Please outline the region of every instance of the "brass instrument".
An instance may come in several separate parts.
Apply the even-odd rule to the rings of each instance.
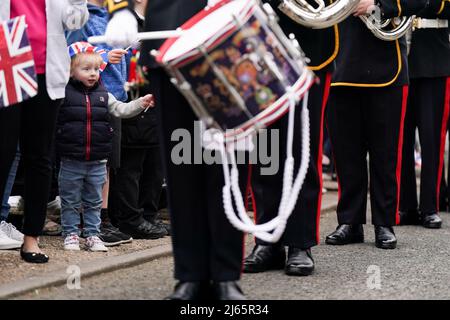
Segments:
[[[366,25],[373,34],[378,38],[385,41],[392,41],[398,39],[402,37],[413,27],[413,23],[415,18],[414,16],[408,17],[404,17],[389,19],[377,20],[371,16],[360,16],[361,19]]]
[[[327,6],[323,0],[312,0],[317,4],[317,8],[313,6],[305,0],[282,0],[279,9],[294,21],[304,26],[316,29],[321,29],[330,27],[344,20],[354,11],[360,0],[338,0]]]
[[[301,25],[315,29],[321,29],[330,27],[344,20],[354,11],[360,0],[338,0],[327,6],[323,0],[311,0],[318,5],[313,7],[307,0],[281,0],[279,7],[281,11],[293,20]],[[374,15],[366,16],[359,16],[374,35],[378,38],[385,41],[392,41],[400,38],[406,34],[413,26],[414,17],[405,17],[389,19],[376,19]]]

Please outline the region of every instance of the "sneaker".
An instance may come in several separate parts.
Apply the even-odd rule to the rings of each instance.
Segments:
[[[79,241],[79,236],[76,234],[71,234],[67,236],[66,235],[64,242],[64,249],[67,250],[74,251],[78,251],[80,250]]]
[[[171,229],[170,224],[166,223],[161,220],[157,220],[156,219],[155,224],[158,226],[165,229],[167,233],[166,236],[170,236],[171,234]]]
[[[59,196],[58,196],[52,201],[48,202],[47,206],[47,210],[60,210],[61,208],[61,201]]]
[[[98,236],[102,242],[103,242],[106,247],[118,246],[118,245],[122,244],[122,240],[120,238],[110,231],[106,229],[100,228],[100,233]]]
[[[4,232],[8,237],[14,240],[18,241],[22,243],[23,242],[24,234],[17,230],[15,226],[12,224],[5,221],[2,221],[0,224],[0,231]]]
[[[10,214],[21,215],[23,215],[24,205],[24,199],[20,196],[10,196],[8,200],[8,203],[10,207]]]
[[[9,238],[4,232],[0,230],[0,250],[4,250],[15,249],[21,248],[22,242]]]
[[[161,217],[161,213],[158,212],[157,214],[153,216],[151,215],[147,217],[146,218],[147,221],[159,228],[163,230],[165,230],[165,236],[170,236],[171,234],[171,229],[170,224],[163,222],[162,218]],[[253,208],[249,208],[253,203],[251,196],[252,195],[249,195],[248,202],[249,206],[248,210],[253,212]]]
[[[120,244],[122,244],[131,243],[133,239],[131,236],[122,232],[117,228],[113,226],[110,222],[103,222],[101,226],[101,232],[109,233],[113,235],[115,237],[120,239]],[[107,247],[106,243],[105,244]]]
[[[8,199],[8,204],[13,208],[18,208],[20,203],[23,207],[23,201],[21,196],[10,196]]]
[[[48,218],[46,218],[45,223],[43,230],[43,234],[49,236],[60,236],[62,233],[62,229],[61,225],[55,222]]]
[[[108,249],[103,242],[98,236],[91,236],[86,239],[86,248],[88,251],[99,252],[106,252],[109,250]]]

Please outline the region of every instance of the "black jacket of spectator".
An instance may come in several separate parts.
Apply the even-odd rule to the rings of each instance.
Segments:
[[[130,119],[122,119],[122,136],[121,141],[122,147],[129,148],[145,148],[158,145],[157,118],[157,112],[156,108],[151,108],[137,116]],[[135,13],[134,13],[138,23],[139,32],[144,32],[144,25],[145,21]],[[143,96],[147,94],[151,94],[149,86],[147,85],[139,88],[139,95]],[[141,56],[143,53],[141,50]]]

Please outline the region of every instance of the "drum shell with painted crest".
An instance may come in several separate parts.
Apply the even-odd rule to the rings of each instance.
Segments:
[[[224,132],[227,140],[239,139],[249,135],[277,120],[288,110],[291,97],[301,98],[314,81],[314,75],[308,70],[300,48],[294,46],[292,41],[286,38],[276,22],[274,17],[263,8],[258,0],[225,0],[210,8],[206,8],[180,27],[185,31],[181,37],[167,40],[159,50],[157,61],[164,66],[171,75],[174,83],[187,99],[197,115],[207,126],[216,128]]]

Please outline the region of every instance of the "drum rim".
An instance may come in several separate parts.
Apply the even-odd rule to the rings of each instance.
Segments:
[[[239,141],[255,133],[256,124],[261,124],[265,127],[267,127],[285,115],[289,109],[289,99],[286,93],[266,109],[245,122],[234,128],[230,128],[231,133],[221,128],[216,128],[223,132],[225,141]],[[168,38],[162,45],[155,60],[162,65],[171,67],[180,68],[199,58],[203,54],[195,47],[164,62],[164,57],[172,46],[178,41],[180,37]],[[302,73],[302,76],[291,86],[297,94],[300,101],[314,84],[316,78],[312,72],[304,65],[305,69]],[[188,30],[194,26],[203,19],[217,10],[233,1],[234,0],[222,0],[212,7],[203,9],[188,20],[180,27],[183,30]],[[221,29],[202,43],[208,43],[207,50],[209,51],[218,46],[237,30],[237,26],[229,27],[232,22],[229,22]],[[247,0],[247,2],[240,12],[245,18],[249,18],[253,15],[257,2],[253,0]],[[251,2],[255,5],[250,6]]]
[[[282,96],[273,104],[264,111],[237,127],[230,129],[231,132],[224,131],[225,141],[239,141],[254,133],[255,124],[260,123],[267,127],[281,118],[289,111],[289,103],[287,93]],[[305,95],[317,81],[316,77],[310,70],[306,69],[302,75],[294,85],[295,91],[298,95],[299,100],[303,99]],[[281,113],[273,119],[270,117],[278,112]]]
[[[192,58],[193,61],[197,56],[197,54],[190,56],[187,55],[198,48],[194,48],[168,61],[163,61],[164,57],[172,46],[180,37],[174,37],[166,40],[159,49],[159,53],[156,58],[156,61],[161,64],[169,64],[177,66],[181,64],[187,59],[190,59],[186,63],[190,62]],[[203,19],[214,12],[218,10],[222,7],[233,1],[234,0],[222,0],[209,9],[203,9],[188,20],[180,27],[183,30],[188,30],[194,26]],[[221,34],[217,40],[209,47],[214,47],[218,41],[222,39],[227,34],[234,30],[229,30],[227,33]],[[185,55],[189,56],[176,63],[173,63],[174,61],[179,60]],[[204,41],[206,42],[212,38],[212,37]],[[249,2],[253,0],[247,0]]]

